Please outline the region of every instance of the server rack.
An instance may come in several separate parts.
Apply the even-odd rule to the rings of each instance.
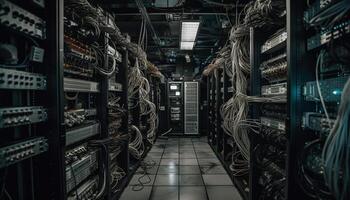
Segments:
[[[73,166],[67,168],[67,153],[73,153],[69,150],[85,151],[85,147],[76,148],[87,141],[97,144],[104,141],[112,141],[114,136],[110,133],[109,127],[114,121],[110,118],[109,95],[112,94],[118,97],[120,108],[124,112],[120,126],[119,131],[127,135],[129,131],[128,108],[128,75],[129,61],[128,50],[117,46],[114,50],[120,52],[122,56],[118,65],[119,71],[114,77],[96,76],[93,81],[83,78],[79,81],[75,78],[67,76],[65,65],[66,60],[65,32],[66,28],[65,1],[33,1],[24,2],[13,0],[9,1],[0,1],[0,5],[4,6],[9,2],[21,7],[46,21],[42,26],[46,31],[37,31],[35,36],[18,31],[9,29],[0,34],[5,37],[12,37],[15,42],[18,37],[26,43],[31,43],[41,48],[34,48],[34,59],[38,59],[33,72],[45,75],[46,86],[39,90],[35,91],[30,88],[22,91],[14,91],[2,87],[0,92],[2,99],[2,105],[15,106],[43,106],[45,111],[40,107],[29,112],[35,114],[28,120],[38,121],[36,114],[41,114],[40,120],[46,122],[40,122],[34,125],[23,125],[19,128],[8,128],[0,130],[7,132],[2,135],[1,146],[9,145],[11,141],[28,140],[27,133],[32,136],[42,137],[40,155],[21,161],[14,165],[6,166],[0,170],[5,169],[16,181],[6,181],[6,193],[17,199],[70,199],[74,197],[68,195],[67,189],[74,190],[81,186],[92,186],[105,187],[102,195],[102,199],[118,199],[140,163],[136,162],[131,169],[128,147],[129,140],[128,136],[120,144],[121,151],[113,158],[113,148],[106,149],[100,148],[81,158],[79,162],[86,161],[85,157],[90,159],[90,164],[98,163],[96,174],[104,180],[105,186],[101,182],[96,185],[97,181],[93,176],[80,180],[85,174],[74,177],[81,182],[68,186],[72,181],[65,178],[75,176]],[[67,98],[64,92],[79,93],[87,96],[87,109],[93,104],[97,108],[87,114],[97,115],[98,124],[86,124],[86,126],[79,126],[72,129],[67,126]],[[107,175],[117,164],[126,174],[112,188],[113,178]],[[103,33],[97,41],[101,44],[111,44],[107,34]],[[155,101],[160,98],[157,93],[157,81],[153,81],[156,86],[152,90],[155,96],[150,100]],[[109,48],[105,45],[102,51],[105,60],[108,60]],[[91,173],[92,169],[85,168],[75,172]],[[107,20],[113,18],[106,10],[102,10]],[[2,15],[0,19],[1,29],[6,28]],[[102,68],[107,69],[109,63],[105,62]],[[101,94],[94,97],[88,93],[97,93]],[[42,53],[42,48],[45,52],[41,62]],[[20,130],[26,133],[19,135]],[[19,78],[26,74],[18,74]],[[113,82],[109,82],[109,78],[113,78]],[[42,117],[47,113],[47,119]],[[42,80],[41,75],[37,81]],[[4,119],[2,114],[0,122]],[[40,35],[46,34],[46,38]],[[6,180],[1,180],[3,184]],[[80,85],[85,87],[76,87]]]
[[[198,135],[199,133],[199,104],[198,106],[199,98],[199,93],[198,82],[184,82],[184,131],[185,129],[184,134],[193,135]]]
[[[231,172],[230,166],[232,163],[231,157],[233,153],[237,147],[232,137],[225,133],[223,129],[223,121],[221,113],[221,108],[224,102],[226,102],[232,95],[232,81],[227,74],[225,65],[215,71],[207,77],[208,79],[208,94],[209,126],[208,142],[216,155],[219,159],[226,171]],[[241,194],[244,199],[248,199],[249,191],[249,178],[246,176],[239,177],[231,175],[233,173],[228,173],[231,179]]]
[[[250,86],[248,96],[262,97],[266,92],[266,77],[262,76],[262,69],[261,64],[269,59],[275,57],[285,49],[286,53],[278,58],[284,60],[286,78],[278,83],[285,82],[278,86],[278,91],[284,93],[286,97],[284,101],[274,102],[274,114],[284,111],[279,116],[278,120],[267,121],[261,118],[271,114],[265,110],[269,102],[255,102],[249,104],[249,118],[259,120],[262,124],[258,133],[249,132],[250,144],[249,187],[240,187],[237,183],[238,177],[232,177],[244,199],[259,199],[264,191],[262,179],[265,172],[271,170],[281,175],[276,180],[280,180],[278,186],[280,193],[277,199],[336,199],[325,185],[321,158],[322,146],[330,131],[330,127],[324,123],[325,117],[325,111],[318,98],[320,98],[316,88],[316,72],[320,78],[320,89],[325,95],[324,100],[330,114],[330,122],[336,117],[337,108],[336,104],[340,101],[339,94],[348,78],[349,66],[341,64],[337,59],[333,60],[333,65],[326,65],[317,66],[319,56],[323,55],[323,59],[331,59],[327,56],[327,52],[338,48],[341,42],[348,44],[348,35],[347,26],[348,15],[343,16],[332,29],[313,28],[308,22],[313,16],[342,1],[312,1],[309,5],[304,2],[297,2],[286,0],[285,25],[285,34],[277,45],[262,52],[262,47],[273,33],[277,31],[276,28],[268,29],[264,27],[250,28]],[[277,128],[285,135],[278,145],[283,149],[276,152],[281,152],[282,162],[271,167],[275,169],[268,168],[262,169],[260,162],[255,158],[259,152],[259,146],[266,144],[266,138],[262,137],[265,126]],[[230,137],[226,137],[223,143],[224,155],[233,151],[232,146],[227,146]],[[215,83],[211,82],[213,74],[208,79],[208,93],[212,93]],[[216,151],[216,145],[213,141],[213,135],[212,131],[207,135],[212,148]],[[209,115],[211,128],[216,125],[210,110]],[[229,173],[228,166],[221,157],[220,152],[215,151]],[[348,53],[338,50],[339,59]],[[208,98],[211,108],[215,104],[209,94]],[[271,86],[270,91],[272,96],[277,95]],[[228,93],[224,81],[224,96]],[[312,165],[304,159],[313,160]],[[320,68],[317,73],[316,67]]]
[[[42,3],[14,1],[1,1],[0,4],[3,10],[0,20],[2,51],[11,51],[11,60],[1,60],[1,83],[0,90],[2,114],[0,118],[1,124],[1,143],[2,151],[9,147],[18,149],[17,153],[13,152],[2,156],[3,161],[7,160],[11,155],[10,162],[2,162],[1,169],[1,184],[6,194],[2,193],[3,197],[18,199],[34,199],[63,194],[61,182],[63,173],[60,173],[62,156],[60,149],[62,142],[60,135],[61,126],[58,122],[57,109],[56,105],[60,103],[57,87],[58,83],[57,70],[54,66],[59,62],[59,47],[56,42],[59,35],[55,31],[58,18],[52,17],[59,14],[56,8],[60,1],[53,1]],[[44,181],[54,190],[39,192],[36,190]],[[18,112],[11,121],[3,111]],[[40,28],[27,24],[28,20],[32,20],[36,23],[41,24]],[[21,20],[14,18],[13,13],[17,13],[26,19]],[[27,146],[29,151],[25,153],[20,145]],[[58,172],[50,175],[50,169],[54,169]],[[19,106],[26,110],[18,110]],[[54,160],[51,155],[55,156]]]
[[[170,124],[169,128],[171,128],[171,134],[176,135],[182,135],[184,132],[184,112],[183,101],[184,89],[183,82],[177,81],[171,81],[173,82],[168,82],[168,102],[169,118]]]

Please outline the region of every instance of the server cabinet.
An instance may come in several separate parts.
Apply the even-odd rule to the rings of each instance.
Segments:
[[[199,114],[198,107],[198,98],[199,94],[198,87],[198,82],[184,82],[184,130],[184,134],[193,134],[198,135],[199,133],[198,128],[199,130],[199,121],[198,112]]]
[[[184,132],[184,120],[183,93],[183,82],[169,82],[168,84],[169,98],[169,110],[170,128],[172,129],[171,133],[176,135],[183,134]]]

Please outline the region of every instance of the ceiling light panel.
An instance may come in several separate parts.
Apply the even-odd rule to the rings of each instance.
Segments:
[[[183,50],[192,50],[194,46],[194,41],[192,42],[181,42],[180,45],[180,49]]]
[[[198,20],[197,22],[195,21],[191,22],[187,21],[186,22],[182,22],[181,39],[182,42],[191,42],[195,41],[199,26],[200,22]]]

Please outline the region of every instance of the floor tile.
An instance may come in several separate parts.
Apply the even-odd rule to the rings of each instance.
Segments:
[[[152,187],[150,186],[145,186],[141,189],[143,190],[136,191],[132,190],[134,189],[132,188],[137,189],[139,188],[135,188],[132,186],[128,186],[124,191],[122,195],[121,196],[120,200],[149,200],[150,195],[152,190]]]
[[[198,165],[197,159],[190,159],[184,158],[186,159],[180,159],[179,164],[180,165]]]
[[[178,174],[179,172],[178,166],[176,165],[160,165],[158,169],[157,175],[158,174]]]
[[[156,158],[161,158],[163,154],[163,152],[149,152],[147,156],[150,156]]]
[[[180,155],[183,154],[194,154],[197,153],[193,150],[180,150]]]
[[[231,180],[229,176],[226,174],[204,174],[206,175],[201,175],[203,176],[204,184],[207,185],[233,185]]]
[[[199,166],[194,165],[192,166],[179,166],[179,174],[201,174],[200,171],[200,170]]]
[[[196,154],[194,153],[180,153],[179,159],[180,158],[181,159],[190,158],[194,159],[192,158],[196,158]]]
[[[199,186],[203,185],[203,183],[202,176],[200,175],[187,175],[181,174],[183,175],[179,175],[179,185],[182,186]]]
[[[178,200],[178,196],[179,192],[178,193],[179,188],[176,186],[154,186],[152,190],[152,191],[151,195],[150,200]],[[132,200],[134,199],[129,199]]]
[[[141,185],[141,183],[144,185],[153,185],[154,181],[156,175],[147,175],[135,174],[131,180],[129,184],[130,185]]]
[[[160,165],[178,165],[179,163],[179,159],[161,159]]]
[[[164,151],[164,149],[156,148],[155,149],[153,148],[148,152],[151,153],[163,153]]]
[[[152,148],[159,148],[163,149],[167,146],[166,145],[165,143],[156,143],[158,144],[154,144]]]
[[[148,165],[146,166],[153,165],[159,165],[159,164],[161,160],[161,158],[148,157],[148,156],[142,160],[141,165]]]
[[[210,152],[202,152],[198,153],[197,151],[196,156],[197,154],[197,158],[216,158],[216,155],[214,153]]]
[[[154,183],[154,185],[160,186],[158,185],[173,186],[178,185],[178,175],[176,174],[172,174],[162,175],[158,174],[156,177],[156,179]]]
[[[213,153],[213,150],[210,148],[206,147],[204,148],[194,148],[197,154],[198,153]]]
[[[183,186],[185,187],[180,187],[180,200],[206,200],[207,198],[206,191],[204,186]]]
[[[179,153],[164,153],[162,157],[163,158],[179,158]]]
[[[179,150],[177,149],[172,150],[170,149],[166,149],[164,152],[164,154],[173,153],[179,153]]]
[[[140,166],[136,172],[136,174],[141,174],[145,173],[150,174],[157,174],[158,169],[158,165],[155,165],[151,166],[142,166],[142,167]]]
[[[237,189],[233,186],[207,186],[207,191],[209,199],[210,200],[242,200],[242,198],[239,193]]]
[[[219,160],[215,158],[216,159],[212,158],[204,158],[202,159],[198,159],[198,161],[199,165],[203,166],[207,165],[206,166],[218,165],[222,165],[221,164]]]
[[[214,165],[210,166],[200,166],[200,167],[202,174],[225,174],[227,173],[225,169],[220,165]]]

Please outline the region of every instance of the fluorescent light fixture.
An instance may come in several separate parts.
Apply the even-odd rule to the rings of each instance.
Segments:
[[[195,43],[197,33],[199,28],[200,22],[198,21],[183,21],[182,23],[181,38],[180,49],[183,50],[192,50],[194,46],[194,41]]]
[[[177,85],[171,85],[170,88],[172,90],[177,90],[177,88],[178,90]]]
[[[194,42],[181,42],[180,45],[180,49],[183,50],[192,50],[194,46]]]
[[[199,26],[200,22],[199,21],[189,22],[186,21],[182,22],[181,40],[182,41],[186,41],[190,42],[191,41],[195,41]]]

